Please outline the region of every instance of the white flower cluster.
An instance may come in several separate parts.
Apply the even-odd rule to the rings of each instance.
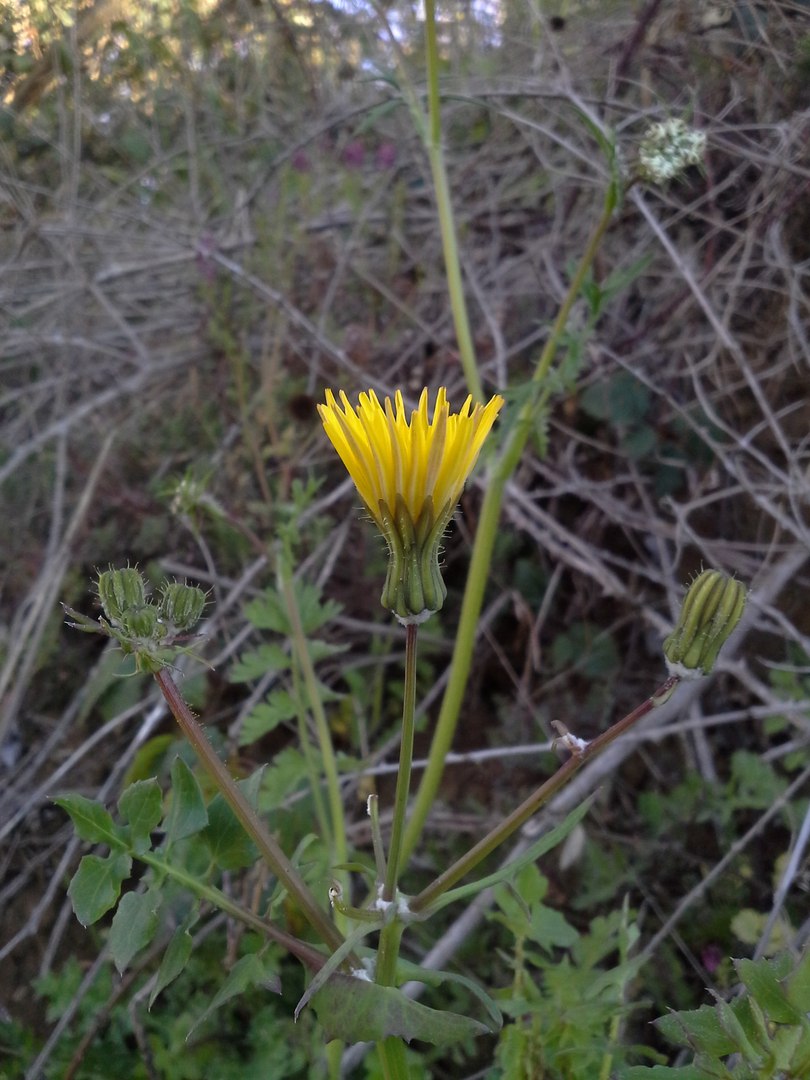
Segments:
[[[705,133],[688,127],[684,121],[679,118],[653,124],[646,133],[639,147],[639,171],[643,179],[655,183],[663,183],[673,179],[689,166],[701,164],[705,153],[706,139]]]

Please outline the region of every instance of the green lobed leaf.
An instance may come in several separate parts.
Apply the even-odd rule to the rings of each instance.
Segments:
[[[223,870],[235,870],[249,866],[256,862],[258,855],[255,845],[222,795],[218,794],[210,803],[208,809],[208,825],[199,833],[207,845],[216,864]],[[261,783],[264,770],[259,769],[246,780],[237,783],[254,809],[258,790]]]
[[[325,602],[321,602],[321,590],[316,586],[300,579],[295,579],[293,583],[295,596],[303,631],[308,636],[338,615],[342,609],[340,604],[330,600]],[[289,618],[283,599],[275,589],[268,589],[255,600],[246,605],[245,612],[247,618],[257,629],[268,629],[287,636],[291,633]]]
[[[460,974],[438,970],[428,970],[418,965],[406,961],[399,957],[397,963],[397,976],[401,981],[412,980],[422,982],[435,988],[446,982],[454,983],[465,988],[482,1004],[490,1019],[489,1030],[494,1033],[502,1028],[503,1021],[501,1011],[496,1003],[488,993],[474,980]]]
[[[191,912],[183,922],[175,931],[163,956],[149,1000],[148,1007],[150,1009],[161,992],[182,973],[192,953],[193,941],[190,930],[199,918],[199,905],[195,904]]]
[[[779,967],[774,961],[764,960],[756,962],[749,959],[735,960],[735,967],[741,980],[750,991],[754,998],[767,1014],[770,1020],[780,1023],[800,1023],[804,1014],[791,1003],[785,990],[779,981]]]
[[[123,974],[134,956],[151,942],[158,927],[158,911],[161,901],[160,890],[150,889],[145,892],[128,892],[121,899],[111,925],[108,942],[112,958],[119,972]]]
[[[407,998],[398,988],[380,986],[364,979],[336,974],[312,997],[311,1003],[324,1029],[327,1040],[337,1038],[349,1043],[380,1040],[390,1036],[400,1037],[409,1042],[414,1038],[439,1046],[449,1045],[491,1032],[484,1023],[456,1013],[439,1011]]]
[[[91,843],[102,843],[114,849],[123,849],[127,847],[126,833],[116,825],[108,811],[100,804],[77,794],[66,794],[53,799],[54,803],[62,808],[69,814],[77,834],[81,839]]]
[[[104,858],[91,854],[83,857],[68,889],[74,912],[80,923],[85,926],[91,925],[115,905],[119,896],[122,883],[130,874],[132,861],[129,855],[123,852],[114,852]]]
[[[244,720],[239,736],[239,745],[243,746],[251,744],[280,725],[295,718],[301,710],[301,704],[286,690],[280,688],[271,692],[266,699],[255,706]]]
[[[208,815],[201,790],[193,771],[178,754],[171,766],[171,802],[165,821],[165,828],[168,840],[172,842],[178,841],[201,831],[208,823]]]
[[[745,1026],[741,1023],[741,1019],[728,1002],[720,998],[714,1006],[721,1025],[728,1035],[734,1042],[734,1050],[740,1052],[745,1058],[747,1062],[758,1065],[761,1051],[756,1048],[752,1040],[757,1038],[756,1026],[752,1021],[751,1014],[745,1017],[748,1022]]]
[[[122,819],[130,824],[133,849],[135,853],[141,853],[149,850],[151,846],[151,834],[157,827],[163,816],[163,796],[158,780],[154,777],[146,780],[137,781],[124,790],[119,799],[118,806]]]
[[[291,656],[280,646],[273,643],[263,643],[256,649],[241,655],[230,671],[230,680],[237,683],[257,680],[272,672],[285,672],[289,670],[291,665]]]
[[[810,946],[806,946],[795,970],[787,979],[787,996],[790,1002],[803,1013],[810,1012]]]
[[[799,1025],[779,1026],[775,1031],[770,1046],[774,1069],[788,1075],[793,1071],[793,1076],[807,1075],[806,1069],[800,1072],[796,1067],[800,1063],[795,1061],[796,1053],[802,1039],[803,1031]]]
[[[655,1021],[656,1025],[667,1038],[674,1043],[689,1046],[696,1050],[718,1058],[731,1053],[737,1049],[735,1042],[722,1027],[715,1009],[705,1005],[696,1010],[674,1012]]]
[[[191,1028],[187,1037],[216,1010],[232,998],[251,989],[256,988],[277,993],[281,992],[280,982],[275,972],[275,960],[259,953],[250,953],[237,961],[204,1012],[200,1015]]]

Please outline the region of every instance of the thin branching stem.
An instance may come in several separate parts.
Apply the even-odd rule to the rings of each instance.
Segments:
[[[207,737],[180,693],[172,677],[165,668],[155,673],[156,681],[171,711],[202,764],[250,837],[255,842],[262,857],[290,895],[297,902],[308,922],[333,952],[343,944],[343,937],[324,911],[320,908],[310,890],[223,765]]]
[[[680,681],[679,675],[672,675],[648,698],[628,714],[594,739],[573,750],[570,756],[553,775],[535,790],[530,796],[487,835],[410,901],[410,910],[415,913],[425,910],[435,900],[464,877],[503,843],[547,802],[553,796],[564,787],[578,770],[651,711],[669,699]]]

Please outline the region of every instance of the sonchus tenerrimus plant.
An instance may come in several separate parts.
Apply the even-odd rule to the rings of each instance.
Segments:
[[[464,488],[504,407],[504,397],[495,393],[484,403],[470,337],[442,162],[435,3],[425,0],[429,114],[423,126],[440,186],[439,208],[454,319],[470,396],[453,412],[446,388],[422,391],[411,409],[402,390],[381,398],[370,388],[355,399],[327,390],[319,410],[324,429],[388,547],[389,560],[381,601],[405,629],[403,709],[398,770],[389,843],[383,842],[376,795],[368,799],[374,860],[365,897],[348,895],[348,868],[364,873],[363,863],[335,858],[335,883],[305,880],[296,857],[290,858],[255,806],[258,781],[235,782],[180,693],[171,673],[174,659],[185,652],[205,603],[203,591],[184,582],[167,583],[153,597],[136,567],[105,570],[97,581],[102,614],[96,621],[68,609],[74,626],[108,636],[135,659],[136,669],[152,674],[205,772],[252,841],[270,873],[264,893],[248,908],[197,873],[198,863],[180,864],[179,843],[216,832],[214,802],[206,803],[195,775],[179,756],[172,767],[172,789],[167,811],[157,779],[136,782],[120,795],[118,823],[107,809],[74,794],[59,799],[83,839],[110,847],[110,856],[86,855],[69,889],[76,914],[87,925],[118,905],[110,932],[110,952],[121,970],[155,939],[164,883],[181,884],[197,899],[243,922],[264,940],[281,946],[305,964],[310,980],[298,1010],[311,1001],[328,1039],[376,1043],[385,1077],[403,1080],[410,1074],[404,1044],[414,1039],[442,1045],[500,1029],[501,1011],[481,988],[473,988],[484,1019],[422,1006],[402,992],[404,982],[452,979],[447,973],[428,973],[400,959],[400,940],[409,925],[514,876],[570,833],[587,811],[590,799],[496,873],[460,884],[594,757],[642,717],[669,699],[683,678],[707,675],[742,614],[746,590],[718,571],[705,571],[689,589],[680,619],[664,646],[670,675],[654,693],[601,734],[587,741],[558,723],[558,746],[568,755],[554,773],[471,848],[414,895],[406,895],[399,886],[435,797],[460,711],[506,487],[547,407],[567,323],[626,188],[614,136],[588,121],[609,165],[610,177],[601,212],[576,266],[525,393],[516,399],[489,464],[448,682],[418,794],[409,804],[414,734],[418,626],[443,606],[447,594],[439,563],[440,546]],[[288,566],[289,539],[280,538],[279,596],[287,605],[290,640],[318,729],[325,786],[330,793],[332,833],[344,819],[333,810],[342,794],[330,736]],[[681,125],[654,128],[640,150],[638,179],[664,182],[700,159],[704,141]],[[294,936],[262,912],[277,913],[281,897],[308,927]],[[120,892],[136,858],[154,870],[146,891]],[[266,988],[271,980],[260,949],[241,985]],[[182,970],[174,951],[158,972],[155,995]],[[331,1076],[338,1076],[338,1055],[329,1053]],[[306,715],[299,729],[304,740],[308,731]],[[313,803],[321,788],[313,779]]]
[[[68,609],[73,625],[107,635],[135,659],[137,670],[152,672],[181,728],[213,782],[253,841],[276,881],[300,911],[321,944],[314,945],[241,907],[208,882],[191,880],[185,867],[181,878],[193,892],[256,929],[300,959],[312,975],[299,1008],[311,1001],[328,1036],[350,1041],[376,1040],[387,1076],[406,1077],[405,1042],[417,1038],[439,1044],[498,1029],[500,1013],[494,1003],[480,990],[488,1014],[485,1022],[411,1003],[398,988],[416,974],[400,960],[400,940],[407,926],[516,873],[567,834],[584,815],[588,801],[504,870],[459,887],[459,883],[519,828],[587,762],[650,711],[669,699],[681,680],[707,675],[743,613],[747,592],[741,583],[716,570],[705,570],[689,586],[677,624],[663,644],[670,676],[648,699],[589,742],[558,723],[558,746],[569,755],[558,770],[483,838],[414,896],[403,894],[399,885],[407,860],[403,850],[413,752],[418,626],[442,606],[446,596],[438,561],[438,544],[454,514],[460,494],[504,403],[497,394],[484,406],[467,399],[455,414],[442,387],[431,408],[427,389],[410,413],[401,392],[381,402],[373,391],[361,394],[357,405],[328,391],[320,411],[324,427],[389,549],[389,566],[381,602],[405,626],[405,674],[399,766],[389,844],[383,845],[375,796],[369,799],[376,869],[366,900],[357,907],[338,882],[315,896],[241,788],[223,765],[172,679],[171,664],[178,652],[188,652],[186,642],[205,605],[204,592],[184,582],[167,582],[152,597],[141,572],[133,567],[106,570],[97,577],[102,614],[95,620]],[[85,857],[70,890],[75,909],[82,922],[93,922],[116,903],[134,857],[153,865],[160,880],[172,878],[172,847],[154,853],[136,827],[152,831],[160,824],[162,800],[156,779],[128,788],[118,803],[124,824],[114,824],[107,811],[75,795],[59,799],[85,839],[109,843],[115,871],[92,855]],[[149,887],[149,918],[133,919],[131,892],[120,901],[128,910],[112,922],[113,956],[125,966],[156,932],[159,882]],[[184,789],[173,794],[179,808],[164,828],[170,841],[178,821],[195,816],[197,829],[208,821],[197,783],[178,765],[171,775]],[[380,932],[374,952],[363,944],[365,937]],[[340,930],[327,909],[330,904],[340,921]]]

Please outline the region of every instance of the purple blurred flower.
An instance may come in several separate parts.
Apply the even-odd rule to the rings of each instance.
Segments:
[[[704,947],[701,953],[701,961],[706,971],[710,974],[715,974],[725,956],[719,946],[715,944],[711,944]]]
[[[293,154],[290,160],[293,169],[301,173],[309,172],[311,168],[311,164],[309,158],[304,150],[298,149]]]
[[[342,162],[349,168],[358,168],[363,165],[365,157],[365,147],[362,141],[358,139],[354,139],[347,143],[342,154]]]
[[[391,169],[395,166],[397,157],[397,149],[394,143],[386,141],[380,144],[377,148],[375,155],[375,164],[378,170],[387,170]]]

